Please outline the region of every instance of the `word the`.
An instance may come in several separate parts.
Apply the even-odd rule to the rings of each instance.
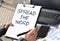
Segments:
[[[27,16],[21,15],[20,19],[24,19],[27,20],[29,16]]]

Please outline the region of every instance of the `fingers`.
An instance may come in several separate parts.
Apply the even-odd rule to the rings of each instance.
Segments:
[[[31,31],[26,34],[30,37],[34,37],[33,38],[37,36],[37,32],[36,29],[31,29]]]
[[[30,32],[26,33],[29,35],[33,35],[34,34],[36,29],[31,29]]]
[[[28,40],[35,41],[37,37],[37,33],[36,29],[31,29],[29,33],[28,31],[27,35],[26,33],[27,37],[26,39]],[[25,37],[26,37],[26,36],[25,35]]]
[[[32,36],[35,40],[37,36],[37,31],[35,30],[34,30],[31,35],[31,38]]]
[[[8,29],[9,26],[13,26],[13,24],[11,22],[7,24],[3,27],[6,29]]]
[[[36,39],[37,37],[37,31],[31,36]]]

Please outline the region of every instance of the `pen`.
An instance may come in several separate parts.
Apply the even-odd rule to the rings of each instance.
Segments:
[[[18,34],[17,37],[27,33],[31,30],[29,30],[29,31]]]

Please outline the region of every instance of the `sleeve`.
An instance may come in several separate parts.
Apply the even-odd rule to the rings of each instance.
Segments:
[[[3,28],[0,27],[0,37],[4,35],[6,33],[7,29]]]
[[[0,41],[3,41],[1,38]]]
[[[18,41],[27,41],[27,40],[21,37]]]

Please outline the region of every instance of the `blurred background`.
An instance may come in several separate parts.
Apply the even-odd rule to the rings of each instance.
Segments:
[[[0,26],[6,24],[6,23],[11,22],[11,20],[14,14],[16,6],[18,3],[23,3],[25,1],[23,0],[0,0]],[[11,41],[13,40],[7,39],[3,36],[4,37],[1,37],[3,41]],[[25,2],[28,3],[30,2]],[[26,0],[28,1],[30,0]]]

